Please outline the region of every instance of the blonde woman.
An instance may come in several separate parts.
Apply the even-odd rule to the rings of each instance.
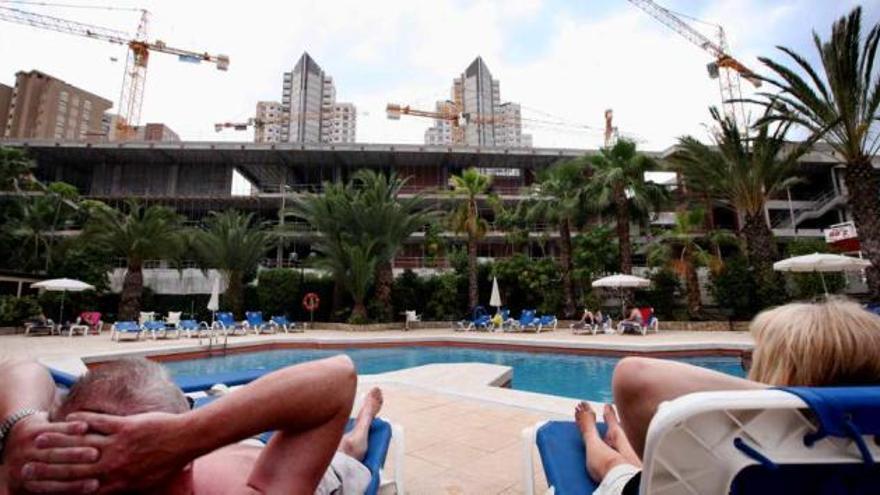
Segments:
[[[667,360],[630,357],[620,361],[614,372],[612,383],[619,421],[613,407],[605,405],[604,417],[608,430],[603,440],[596,431],[596,417],[589,405],[582,403],[576,408],[575,418],[586,443],[589,476],[601,483],[596,495],[637,493],[641,458],[648,426],[660,403],[692,392],[743,389],[758,389],[770,386],[811,386],[880,384],[880,317],[870,313],[854,302],[844,299],[832,299],[819,303],[793,303],[763,312],[754,318],[750,326],[755,345],[748,379],[742,379],[707,369]]]

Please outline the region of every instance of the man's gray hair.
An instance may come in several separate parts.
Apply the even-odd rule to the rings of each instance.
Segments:
[[[89,371],[74,384],[67,395],[52,415],[54,420],[62,420],[68,414],[79,411],[97,412],[120,416],[125,416],[148,412],[184,413],[189,409],[189,405],[181,390],[173,383],[166,369],[159,364],[144,358],[126,358],[103,364]]]

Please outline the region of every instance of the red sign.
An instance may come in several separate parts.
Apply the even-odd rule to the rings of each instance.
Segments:
[[[860,248],[857,231],[852,221],[833,225],[823,233],[825,234],[826,243],[830,244],[836,251],[843,252],[849,252],[858,251]]]

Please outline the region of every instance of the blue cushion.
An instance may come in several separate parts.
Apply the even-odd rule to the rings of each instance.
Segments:
[[[172,377],[174,381],[185,393],[208,390],[214,385],[221,383],[229,386],[233,386],[246,384],[262,376],[269,371],[256,368],[255,370],[233,371],[210,374],[194,375],[181,375]]]
[[[116,331],[123,332],[140,332],[141,330],[140,326],[136,322],[132,321],[119,321],[114,324]]]
[[[49,372],[53,379],[56,384],[67,388],[71,387],[78,379],[78,376],[73,375],[53,368],[48,368]]]
[[[380,471],[386,460],[390,445],[392,434],[391,425],[383,419],[375,418],[370,426],[367,451],[364,458],[361,462],[368,468],[371,474],[371,480],[365,493],[367,495],[375,495],[378,491],[380,480]],[[202,407],[218,399],[220,397],[212,396],[195,399],[194,408]],[[266,432],[258,436],[262,442],[268,443],[274,432]],[[346,431],[350,431],[355,423],[355,419],[351,418],[346,425]]]
[[[589,476],[586,470],[586,455],[585,446],[580,432],[573,421],[549,421],[538,429],[536,436],[536,442],[540,455],[545,475],[549,485],[555,489],[555,495],[578,495],[591,494],[599,486]],[[600,435],[604,436],[606,431],[606,425],[598,422],[598,428]]]

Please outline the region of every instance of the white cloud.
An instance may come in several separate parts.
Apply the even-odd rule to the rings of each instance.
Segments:
[[[230,55],[232,63],[228,73],[177,62],[176,58],[156,53],[150,60],[143,121],[164,121],[187,139],[250,140],[250,133],[213,133],[213,122],[243,120],[252,115],[257,100],[280,99],[282,72],[290,69],[304,49],[309,51],[336,82],[339,100],[353,101],[364,114],[359,116],[358,140],[377,142],[420,142],[430,120],[414,118],[388,122],[383,111],[386,103],[394,101],[432,108],[435,100],[448,98],[452,78],[460,74],[476,55],[483,55],[495,77],[501,80],[502,99],[522,103],[527,116],[547,119],[532,108],[601,130],[605,108],[613,108],[620,131],[643,137],[645,149],[663,149],[684,133],[703,134],[700,123],[708,120],[707,106],[719,103],[718,83],[707,78],[705,67],[711,57],[624,1],[612,11],[584,20],[563,11],[548,14],[540,0],[327,1],[267,2],[178,2],[155,0],[144,4],[152,13],[152,35],[174,46]],[[115,101],[118,97],[124,61],[122,48],[95,41],[4,23],[0,24],[0,81],[11,83],[15,70],[37,68]],[[757,51],[752,37],[770,37],[779,24],[791,22],[793,0],[770,8],[758,0],[719,0],[700,15],[723,20],[734,50],[753,62]],[[539,56],[514,63],[504,41],[516,36],[517,22],[537,19],[553,24],[546,39],[525,40],[536,45]],[[552,132],[546,129],[530,129],[538,146],[597,147],[601,142],[601,132]],[[133,13],[52,10],[53,15],[133,30],[138,16]],[[120,62],[110,63],[109,56],[117,56]]]

